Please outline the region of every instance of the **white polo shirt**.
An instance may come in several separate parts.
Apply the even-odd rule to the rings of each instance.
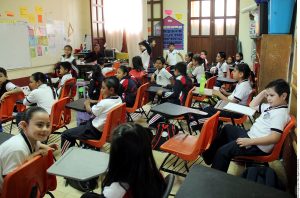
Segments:
[[[78,75],[79,71],[73,64],[73,62],[75,65],[76,61],[75,64],[74,61],[75,59],[73,55],[72,55],[68,58],[64,57],[64,55],[62,55],[61,58],[60,62],[67,62],[71,63],[73,69],[75,70]]]
[[[25,140],[22,136],[23,135],[19,134],[12,137],[11,138],[0,145],[0,194],[1,194],[3,182],[4,178],[3,177],[11,172],[19,166],[23,164],[26,159],[31,153],[29,148]],[[35,146],[35,150],[38,150],[40,143],[39,141]]]
[[[144,69],[147,71],[149,64],[150,60],[150,56],[147,51],[146,49],[140,54],[140,58],[141,57]]]
[[[49,115],[51,114],[51,110],[52,106],[56,100],[55,98],[54,100],[52,89],[48,86],[45,84],[43,84],[38,87],[38,88],[31,91],[27,97],[23,100],[23,104],[27,106],[32,104],[36,103],[38,107],[42,107],[43,108],[47,111]]]
[[[127,183],[123,184],[122,182],[122,186],[119,182],[114,182],[109,186],[105,186],[103,191],[103,195],[107,198],[123,198],[126,193],[127,190],[129,189],[129,185]]]
[[[244,80],[244,81],[238,83],[235,88],[231,95],[228,96],[228,99],[232,100],[235,99],[238,101],[238,104],[243,105],[247,105],[247,101],[250,93],[252,92],[252,88],[249,81],[248,80]]]
[[[248,131],[248,136],[251,138],[257,138],[264,137],[269,135],[274,131],[279,132],[277,133],[282,133],[285,127],[289,121],[290,119],[289,113],[287,105],[278,106],[276,107],[272,107],[271,108],[269,104],[261,104],[259,107],[259,111],[261,114],[256,120],[255,122],[250,129],[249,133]],[[274,144],[270,144],[272,145],[257,145],[259,149],[267,153],[271,152],[274,146]]]
[[[167,85],[171,84],[170,78],[172,77],[172,73],[171,75],[165,68],[160,69],[162,70],[156,70],[154,73],[155,76],[156,74],[156,84],[163,86],[167,86]]]
[[[218,76],[221,77],[227,77],[228,75],[229,68],[226,62],[224,60],[223,64],[218,63],[216,67],[218,70]],[[224,73],[227,72],[227,76],[224,76]]]
[[[175,48],[172,52],[168,50],[167,51],[167,60],[168,64],[172,66],[177,64],[177,54],[179,54],[179,50],[178,52]]]
[[[119,96],[115,96],[109,98],[103,99],[95,105],[93,106],[91,110],[93,114],[95,117],[92,121],[92,125],[100,131],[102,131],[105,123],[108,112],[117,105],[122,104],[122,100]]]
[[[192,75],[197,78],[198,83],[200,83],[200,81],[202,74],[205,74],[204,65],[205,64],[201,64],[199,67],[199,65],[195,67],[196,68],[192,71]]]
[[[16,88],[17,88],[17,86],[11,82],[8,82],[5,87],[6,91],[11,91]]]
[[[66,81],[72,78],[73,78],[71,74],[70,73],[68,74],[63,75],[58,86],[57,94],[59,95],[61,91],[62,87],[65,83]]]

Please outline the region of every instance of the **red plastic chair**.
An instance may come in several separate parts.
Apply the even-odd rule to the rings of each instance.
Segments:
[[[49,191],[55,190],[57,186],[56,176],[47,174],[47,169],[52,165],[54,160],[53,156],[52,151],[49,150],[48,155],[44,156],[37,156],[19,167],[12,172],[7,175],[4,179],[3,187],[2,191],[1,198],[29,198],[31,193],[34,188],[37,188],[37,193],[36,198],[44,197],[45,194],[49,194],[51,197],[55,197]]]
[[[70,78],[72,79],[68,79],[63,86],[60,94],[59,98],[71,97],[73,99],[76,95],[76,88],[77,90],[76,83],[76,79],[74,78]]]
[[[126,111],[128,116],[128,120],[129,120],[133,121],[132,116],[131,118],[130,113],[134,113],[138,111],[136,110],[141,110],[137,113],[144,113],[147,119],[147,114],[145,112],[143,108],[143,106],[145,103],[146,97],[145,99],[146,94],[145,96],[146,91],[150,85],[150,83],[145,83],[138,88],[137,93],[133,107],[126,107]]]
[[[120,67],[121,63],[119,62],[114,62],[112,67],[115,71]]]
[[[249,161],[249,160],[262,163],[266,163],[274,161],[278,159],[282,148],[283,142],[284,144],[285,139],[290,132],[293,127],[294,127],[296,123],[296,119],[293,115],[289,115],[291,116],[291,118],[289,122],[284,129],[284,130],[279,141],[275,144],[273,149],[271,153],[269,155],[263,156],[240,156],[235,158],[236,160],[240,160],[245,161],[243,160]]]
[[[98,140],[79,140],[84,143],[92,146],[98,149],[99,149],[108,141],[113,130],[115,128],[119,125],[126,122],[126,104],[124,103],[115,107],[108,112],[105,123],[102,133],[101,138]]]
[[[174,136],[163,144],[161,145],[160,149],[165,152],[170,153],[164,160],[160,168],[160,170],[167,172],[176,174],[182,176],[187,176],[183,173],[177,172],[164,167],[168,159],[172,154],[183,160],[184,160],[184,165],[188,173],[189,169],[187,163],[195,160],[206,150],[210,147],[212,141],[215,136],[218,123],[218,119],[220,112],[218,112],[212,116],[204,122],[200,135],[196,136],[184,134],[181,133]]]
[[[105,77],[109,77],[114,76],[116,75],[116,71],[114,70],[110,71],[105,74]]]

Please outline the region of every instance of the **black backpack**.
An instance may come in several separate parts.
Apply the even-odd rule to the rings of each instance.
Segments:
[[[243,172],[242,177],[248,180],[249,180],[265,185],[276,188],[280,190],[284,190],[283,187],[283,186],[277,176],[277,175],[274,170],[268,167],[249,167]]]
[[[98,186],[98,179],[99,177],[98,176],[96,177],[86,181],[80,181],[68,178],[66,178],[66,184],[71,186],[76,189],[83,192],[88,192],[93,190],[97,188]]]
[[[152,148],[155,150],[159,150],[160,152],[160,146],[165,142],[175,135],[178,134],[179,130],[177,126],[173,124],[165,123],[158,123],[156,133],[152,140]]]

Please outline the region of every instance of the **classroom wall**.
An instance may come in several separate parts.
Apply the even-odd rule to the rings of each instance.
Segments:
[[[175,14],[178,13],[182,14],[182,19],[178,21],[184,24],[184,49],[181,51],[183,55],[187,52],[188,47],[187,49],[188,29],[188,0],[166,0],[164,1],[163,2],[163,19],[167,16],[164,11],[167,10],[172,10],[173,12],[174,13],[170,16],[175,18]],[[251,50],[253,43],[253,41],[254,40],[250,39],[249,32],[249,21],[250,23],[249,14],[247,13],[242,13],[240,12],[239,17],[239,39],[242,43],[242,47],[244,56],[244,61],[250,65],[251,66],[252,66],[251,55]],[[253,0],[240,0],[240,10],[253,4]],[[164,57],[166,55],[165,51],[164,53]]]
[[[55,20],[64,21],[65,27],[65,32],[68,33],[68,26],[70,22],[73,28],[73,33],[68,39],[70,40],[68,44],[69,44],[74,48],[79,48],[85,34],[91,35],[90,14],[90,0],[30,0],[22,1],[24,0],[0,0],[0,20],[4,19],[25,20],[20,17],[20,7],[23,6],[27,7],[29,12],[35,12],[35,6],[41,6],[43,9],[44,21],[49,20]],[[33,73],[38,71],[45,72],[51,72],[54,64],[44,64],[36,67],[29,67],[21,69],[13,70],[8,71],[9,78],[13,79],[28,76]],[[10,11],[14,13],[14,17],[6,17],[6,11]],[[63,53],[63,49],[61,49],[61,54]],[[59,60],[60,56],[56,58]]]

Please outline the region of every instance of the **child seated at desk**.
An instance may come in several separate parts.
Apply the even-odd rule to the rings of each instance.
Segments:
[[[12,94],[22,92],[22,89],[13,84],[10,80],[8,80],[7,72],[4,68],[0,67],[0,103],[8,96]]]
[[[12,172],[19,166],[36,156],[41,155],[48,155],[48,149],[57,150],[57,144],[45,145],[40,142],[46,141],[51,132],[51,128],[49,116],[47,112],[44,108],[38,107],[31,107],[25,111],[24,116],[20,123],[20,127],[22,130],[19,134],[12,137],[0,145],[0,194],[1,196],[2,187],[5,176]]]
[[[71,73],[70,73],[72,68],[71,64],[68,62],[61,62],[60,65],[60,73],[59,73],[61,77],[61,78],[58,85],[57,94],[59,96],[61,92],[61,90],[64,85],[66,81],[72,78],[73,78]]]
[[[164,67],[165,63],[165,59],[162,57],[157,57],[155,61],[155,65],[156,70],[151,77],[151,82],[161,86],[166,87],[168,85],[170,85],[173,80],[173,78],[172,74],[167,71]]]
[[[61,150],[62,154],[70,147],[74,146],[77,139],[81,140],[94,139],[100,139],[107,115],[110,110],[116,106],[122,103],[122,99],[117,95],[119,87],[119,80],[115,77],[108,77],[103,81],[101,89],[102,94],[104,99],[101,100],[96,104],[91,107],[91,102],[88,98],[84,103],[86,111],[93,114],[96,117],[92,120],[90,120],[86,123],[77,127],[64,131],[61,136]]]
[[[123,65],[121,65],[119,69],[117,71],[116,77],[119,79],[120,83],[119,95],[120,95],[123,101],[124,102],[126,103],[126,107],[131,107],[134,105],[138,87],[137,82],[137,80],[133,78],[135,77],[130,77],[129,74],[127,67]]]
[[[136,56],[132,58],[132,61],[133,69],[128,73],[132,76],[139,81],[139,84],[142,84],[143,78],[145,76],[146,72],[144,70],[142,60],[140,56]]]
[[[170,92],[163,92],[159,90],[157,93],[158,96],[162,97],[162,102],[160,103],[167,102],[168,102],[180,105],[184,105],[185,103],[186,98],[190,89],[192,89],[193,83],[192,85],[192,80],[187,76],[186,71],[186,67],[187,67],[185,62],[180,62],[175,65],[175,69],[174,74],[176,78],[176,79],[173,85],[171,86],[172,88]],[[149,121],[149,125],[155,126],[155,124],[159,121],[162,116],[158,114],[155,115],[151,117]]]
[[[190,74],[188,74],[190,78],[194,80],[194,83],[198,83],[199,85],[202,74],[205,74],[204,61],[205,60],[201,58],[199,54],[195,54],[192,59],[192,67],[188,69],[189,73]]]
[[[222,130],[217,136],[208,150],[203,153],[203,158],[206,164],[210,165],[212,162],[212,168],[218,169],[222,171],[227,172],[231,159],[237,156],[261,156],[270,154],[274,146],[280,139],[283,131],[290,119],[288,108],[288,104],[290,91],[290,88],[287,82],[281,79],[279,79],[269,83],[264,90],[255,97],[250,103],[250,107],[262,114],[256,120],[248,132],[246,130],[236,126],[230,125],[225,125]],[[268,103],[266,104],[260,104],[265,97]]]
[[[70,45],[66,45],[64,48],[64,55],[61,56],[61,58],[60,62],[69,62],[71,64],[72,70],[71,68],[71,73],[73,77],[77,78],[77,77],[79,73],[79,71],[77,67],[76,60],[72,54],[72,47]]]
[[[102,183],[102,194],[100,195],[92,192],[88,192],[81,196],[81,198],[99,198],[103,197],[112,198],[133,198],[131,197],[140,198],[159,198],[163,196],[166,188],[166,182],[157,168],[155,160],[152,153],[151,142],[149,134],[151,133],[148,129],[133,123],[119,125],[113,132],[110,153],[108,171]]]

